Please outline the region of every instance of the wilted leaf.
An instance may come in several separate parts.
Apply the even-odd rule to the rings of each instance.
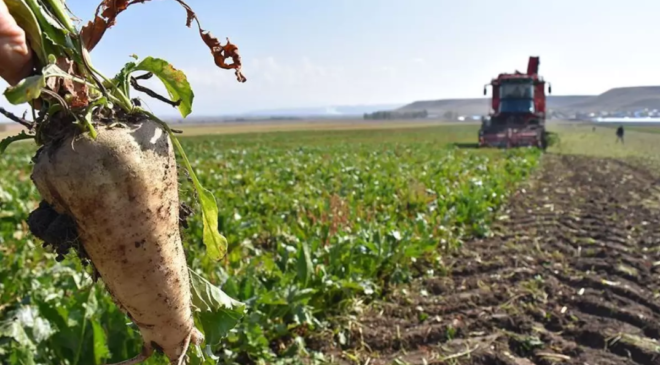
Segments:
[[[203,220],[203,240],[207,247],[207,251],[212,259],[219,260],[226,254],[227,246],[227,241],[225,237],[218,232],[218,209],[216,200],[212,193],[201,186],[201,185],[195,176],[194,182],[202,210]]]
[[[107,21],[97,15],[93,21],[89,21],[87,25],[83,26],[81,33],[82,38],[84,45],[87,50],[91,51],[100,40],[105,32],[109,27]]]
[[[181,71],[176,69],[166,61],[161,59],[151,57],[147,57],[138,64],[135,68],[136,71],[140,70],[150,72],[156,76],[162,81],[166,88],[170,97],[173,102],[180,101],[178,108],[181,114],[184,118],[191,113],[194,94],[185,74]]]
[[[230,42],[228,38],[226,46],[222,46],[217,38],[213,37],[210,32],[202,30],[200,26],[199,30],[200,35],[207,46],[210,49],[214,59],[215,64],[222,69],[234,69],[236,70],[235,74],[239,82],[246,82],[247,80],[241,71],[242,67],[242,63],[240,55],[238,52],[238,47]],[[232,63],[230,64],[226,63],[226,58],[232,58]]]
[[[240,317],[243,313],[245,308],[245,304],[233,299],[226,294],[218,287],[212,284],[201,276],[190,269],[191,277],[191,284],[193,291],[193,304],[202,311],[211,311],[226,310],[236,314]]]
[[[79,75],[77,64],[65,57],[58,57],[54,64],[46,66],[44,69],[44,73],[47,78],[47,86],[57,94],[62,87],[71,95],[70,107],[75,108],[85,106],[88,104],[88,100],[87,85],[78,82],[74,82],[72,76],[75,75]]]
[[[59,79],[63,79],[63,84],[71,93],[75,98],[78,94],[82,94],[86,101],[86,87],[78,83],[74,86],[73,81],[73,76],[62,69],[60,65],[68,68],[71,72],[73,65],[60,57],[56,63],[48,63],[42,70],[41,75],[36,75],[30,76],[22,80],[16,85],[7,88],[4,93],[5,96],[10,103],[17,105],[28,102],[39,97],[46,86],[50,85],[53,90],[57,91],[59,83]],[[52,78],[59,78],[54,83]],[[72,106],[76,106],[74,102]]]
[[[48,65],[43,68],[42,72],[43,76],[47,78],[54,77],[59,77],[72,79],[72,75],[71,75],[62,69],[57,63],[53,63]],[[70,64],[66,62],[62,64],[66,66]]]
[[[228,334],[231,329],[235,327],[242,316],[235,316],[231,313],[223,310],[219,311],[211,312],[203,312],[199,313],[199,318],[203,328],[206,343],[214,347],[218,345],[224,337]]]
[[[149,0],[138,1],[134,1],[129,4],[129,0],[103,0],[96,9],[95,17],[93,21],[89,21],[87,25],[83,26],[81,30],[81,36],[84,44],[88,51],[90,51],[96,46],[103,36],[106,30],[113,26],[116,22],[116,17],[130,5],[137,2],[144,2]]]
[[[105,7],[102,12],[102,16],[107,19],[111,19],[109,26],[115,25],[115,19],[118,14],[124,10],[129,6],[129,2],[126,0],[105,0],[99,5]],[[132,3],[141,2],[145,2],[143,1],[132,1]]]
[[[90,51],[96,46],[103,36],[106,30],[112,27],[116,22],[117,16],[131,5],[148,2],[150,0],[103,0],[97,8],[95,18],[82,28],[81,35],[85,47]],[[238,82],[245,82],[246,79],[241,70],[242,64],[240,56],[238,52],[238,47],[230,43],[228,38],[226,46],[221,46],[217,38],[213,37],[211,33],[202,29],[199,20],[191,7],[181,0],[174,0],[182,6],[186,11],[186,26],[191,27],[193,20],[197,23],[199,32],[202,39],[210,50],[213,56],[215,64],[219,67],[225,69],[234,69]],[[229,58],[233,59],[231,65],[224,61]]]
[[[187,157],[183,148],[177,138],[172,134],[170,134],[173,142],[181,155],[185,166],[191,178],[201,206],[203,222],[203,241],[207,248],[207,254],[214,260],[219,260],[226,254],[227,248],[227,241],[225,237],[218,232],[218,209],[216,200],[212,193],[204,188],[199,181]]]
[[[193,305],[202,311],[198,316],[203,326],[206,343],[213,346],[217,345],[220,341],[238,322],[243,315],[245,310],[245,304],[235,300],[224,293],[219,287],[215,286],[193,271],[189,269],[191,278],[191,285],[193,296]]]
[[[241,71],[242,65],[241,58],[238,52],[238,47],[234,45],[233,46],[227,37],[227,44],[222,46],[217,38],[213,37],[209,31],[203,30],[199,21],[195,14],[187,4],[180,0],[175,0],[185,8],[187,12],[186,26],[190,27],[194,19],[197,23],[199,32],[202,39],[212,53],[216,65],[223,69],[235,69],[238,82],[244,82],[247,80]],[[232,59],[231,65],[225,62],[228,57]]]
[[[11,104],[16,105],[28,102],[39,97],[43,88],[46,86],[46,79],[44,75],[33,75],[35,76],[30,76],[22,80],[16,85],[8,87],[5,91],[4,94],[7,99]]]

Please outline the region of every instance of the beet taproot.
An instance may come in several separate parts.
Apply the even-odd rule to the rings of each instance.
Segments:
[[[190,344],[199,345],[204,337],[195,327],[194,313],[223,311],[238,306],[218,288],[188,270],[179,225],[185,226],[190,210],[179,202],[177,167],[174,150],[179,153],[197,195],[201,213],[204,241],[209,259],[220,260],[226,252],[227,241],[218,231],[218,207],[212,193],[202,187],[172,129],[155,115],[141,108],[141,103],[130,95],[132,88],[177,108],[184,118],[191,113],[194,94],[185,74],[162,59],[150,57],[126,63],[114,78],[108,78],[93,67],[89,53],[116,22],[117,16],[131,6],[148,0],[101,0],[93,19],[77,30],[62,0],[6,0],[8,10],[25,33],[34,54],[34,73],[4,91],[4,96],[12,105],[30,104],[34,120],[30,121],[0,109],[1,113],[22,124],[28,130],[0,141],[0,154],[13,141],[32,138],[40,147],[33,160],[32,179],[42,198],[42,204],[29,216],[28,223],[33,235],[44,240],[44,247],[52,246],[59,262],[73,248],[83,264],[93,266],[93,279],[100,278],[117,305],[138,327],[144,341],[142,354],[121,364],[136,363],[150,356],[155,351],[161,351],[175,364],[183,363]],[[222,69],[233,70],[239,83],[246,82],[237,46],[228,41],[224,46],[202,27],[195,13],[183,0],[174,0],[186,10],[186,26],[196,22],[200,37],[212,55],[214,64]],[[137,82],[154,76],[163,82],[170,98],[162,96]],[[217,338],[216,323],[202,322],[202,330],[211,329]],[[131,76],[137,71],[146,72],[139,76]]]
[[[42,197],[56,212],[75,218],[80,242],[119,308],[127,313],[139,329],[144,340],[144,353],[149,354],[155,349],[160,349],[172,362],[177,361],[184,354],[191,337],[196,341],[200,338],[193,321],[189,275],[179,230],[179,204],[177,170],[173,147],[168,135],[156,122],[145,119],[137,124],[126,124],[124,128],[99,127],[96,141],[85,135],[71,136],[59,143],[45,146],[35,158],[32,179]]]

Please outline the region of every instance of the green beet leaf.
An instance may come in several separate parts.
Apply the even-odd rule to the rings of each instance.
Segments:
[[[178,140],[173,134],[169,128],[165,125],[172,140],[182,157],[184,164],[190,175],[199,198],[199,202],[201,206],[203,219],[203,241],[207,248],[207,254],[214,260],[218,260],[225,256],[227,249],[227,241],[225,237],[218,232],[218,209],[216,200],[212,193],[204,188],[199,181],[187,157],[183,148]]]
[[[107,344],[107,340],[106,335],[101,324],[97,321],[92,321],[93,337],[93,349],[95,364],[103,364],[104,360],[108,359],[110,357],[110,353]]]
[[[204,331],[206,343],[212,346],[217,345],[226,334],[234,327],[243,316],[245,311],[245,304],[235,300],[227,295],[218,287],[212,284],[201,276],[189,269],[190,273],[193,298],[192,297],[193,305],[200,310],[199,317],[201,323]]]
[[[16,141],[30,139],[34,139],[35,137],[31,135],[26,134],[25,131],[23,131],[17,135],[7,137],[1,140],[0,141],[0,154],[3,154],[8,146],[12,143]]]
[[[37,98],[41,95],[41,91],[46,85],[46,77],[43,75],[33,75],[35,76],[30,76],[20,81],[17,85],[9,87],[5,90],[4,95],[9,102],[14,105],[19,105],[30,101]]]
[[[194,94],[185,74],[181,71],[176,69],[166,61],[161,59],[148,57],[143,60],[135,67],[134,71],[144,71],[151,72],[161,80],[165,86],[169,94],[170,98],[173,102],[181,101],[178,107],[181,114],[184,118],[190,114],[192,110],[192,105]]]

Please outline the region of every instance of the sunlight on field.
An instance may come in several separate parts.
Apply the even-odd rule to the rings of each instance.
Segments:
[[[182,131],[181,138],[223,135],[254,134],[262,135],[277,132],[283,138],[274,138],[281,142],[288,140],[292,143],[300,142],[301,132],[308,139],[326,139],[324,134],[312,133],[320,131],[337,132],[345,139],[363,138],[368,135],[370,140],[377,140],[378,135],[387,140],[397,136],[391,132],[407,130],[429,131],[443,129],[444,141],[462,144],[476,143],[478,124],[469,123],[433,121],[424,122],[413,120],[400,120],[381,122],[370,122],[357,119],[347,120],[284,122],[248,122],[205,125],[188,125],[184,126],[173,124],[173,128]],[[625,144],[616,143],[615,128],[610,126],[598,126],[593,130],[593,125],[584,123],[564,123],[560,124],[550,124],[548,129],[559,134],[561,142],[549,148],[549,152],[555,153],[587,155],[618,158],[623,157],[640,157],[660,160],[660,126],[632,126],[626,128]],[[0,139],[18,133],[18,128],[10,128],[6,130],[0,130]],[[375,131],[376,135],[363,134],[359,131]],[[231,141],[238,137],[230,137],[227,141]],[[22,145],[31,141],[21,141]]]
[[[560,140],[558,144],[549,148],[549,152],[619,158],[626,158],[630,157],[647,159],[660,162],[660,134],[647,132],[643,129],[626,129],[624,145],[616,142],[615,128],[599,126],[594,127],[590,124],[576,124],[551,125],[549,129],[559,134]]]
[[[653,125],[651,126],[638,126],[626,127],[626,131],[635,131],[651,133],[660,133],[660,126],[658,125]]]
[[[363,298],[377,298],[388,286],[408,282],[418,274],[415,267],[423,262],[429,270],[442,267],[440,258],[445,249],[460,246],[467,237],[487,235],[494,211],[502,205],[518,182],[523,181],[536,167],[540,154],[534,149],[503,150],[470,148],[478,138],[476,125],[448,125],[411,128],[409,124],[388,124],[387,128],[354,130],[302,130],[279,133],[208,134],[182,138],[181,142],[201,184],[214,194],[219,204],[218,224],[229,243],[228,255],[221,265],[208,259],[202,241],[202,218],[191,186],[181,173],[180,198],[195,211],[183,233],[188,264],[214,283],[224,282],[223,290],[233,298],[249,304],[249,314],[237,323],[236,332],[214,343],[212,350],[226,357],[222,363],[241,364],[243,358],[266,359],[261,363],[277,364],[276,358],[282,356],[283,336],[291,338],[303,330],[317,334],[341,324],[335,318],[353,312]],[[4,311],[0,310],[0,323],[15,323],[19,329],[23,324],[12,319],[23,313],[32,313],[48,332],[42,336],[21,332],[21,341],[9,342],[0,354],[0,364],[8,353],[21,359],[33,359],[33,363],[76,363],[94,364],[96,347],[107,348],[104,362],[114,363],[140,352],[141,338],[102,287],[93,285],[72,252],[60,263],[53,253],[48,253],[27,229],[26,220],[41,199],[30,179],[30,159],[37,147],[26,143],[11,146],[0,161],[0,287],[0,304],[8,303]],[[86,312],[88,320],[68,323],[61,319]],[[99,339],[84,331],[85,325],[106,337]],[[69,348],[65,343],[80,343],[80,354]],[[36,345],[49,349],[34,354],[29,350]],[[165,364],[154,357],[145,364]],[[340,328],[343,337],[351,335]]]
[[[554,177],[577,170],[591,177],[584,165],[558,164],[558,156],[543,156],[534,148],[511,149],[476,148],[478,126],[473,123],[423,123],[411,121],[380,123],[332,121],[307,123],[186,126],[181,141],[202,185],[212,192],[219,203],[218,226],[229,242],[228,254],[222,266],[205,258],[201,215],[191,185],[182,178],[179,197],[189,206],[194,207],[195,214],[187,220],[184,239],[189,265],[213,282],[224,282],[223,290],[233,298],[248,303],[250,315],[239,320],[235,332],[216,342],[212,351],[228,353],[222,363],[236,364],[249,357],[280,365],[277,358],[290,356],[280,348],[289,344],[281,338],[297,336],[300,331],[318,336],[333,328],[349,339],[350,332],[338,318],[362,308],[363,299],[382,299],[390,286],[404,285],[420,277],[422,268],[432,276],[450,269],[445,263],[447,249],[461,247],[473,237],[491,237],[495,213],[508,201],[515,188],[543,163],[543,171],[555,165]],[[83,363],[94,363],[95,344],[108,349],[105,362],[115,362],[139,353],[141,340],[105,290],[91,283],[73,253],[60,263],[37,242],[24,223],[40,199],[29,178],[31,166],[27,163],[37,147],[32,143],[12,144],[0,161],[0,289],[0,304],[7,303],[5,311],[0,310],[0,326],[24,312],[33,313],[49,332],[40,338],[31,332],[8,344],[4,353],[46,364],[53,359],[74,361],[79,355],[61,343],[82,343],[79,357]],[[552,124],[550,129],[560,135],[560,143],[550,148],[551,153],[625,157],[653,157],[660,161],[660,134],[628,131],[625,145],[615,144],[615,129],[575,124]],[[89,311],[88,321],[65,323],[62,316]],[[83,330],[85,325],[108,331],[99,341]],[[43,346],[49,350],[31,356],[29,346]],[[151,358],[146,365],[165,364],[158,358]],[[34,291],[35,282],[44,290]],[[90,290],[79,290],[83,282]],[[61,307],[62,313],[48,309]]]
[[[428,121],[410,120],[374,121],[365,121],[361,119],[350,119],[348,120],[330,120],[326,121],[312,120],[308,120],[296,122],[272,122],[268,121],[248,122],[220,123],[206,125],[202,124],[185,125],[181,124],[170,124],[173,129],[183,132],[181,137],[225,134],[261,133],[272,132],[303,131],[346,130],[368,130],[391,129],[414,128],[437,126],[459,125],[477,125],[473,123],[448,122],[436,120]],[[16,134],[21,130],[10,124],[4,128],[0,128],[0,139]]]
[[[182,136],[192,136],[216,134],[231,134],[254,133],[298,131],[348,130],[365,130],[415,128],[433,126],[452,125],[457,123],[434,121],[402,120],[370,122],[359,119],[353,120],[308,121],[292,122],[252,122],[228,123],[209,125],[198,125],[180,126],[172,123],[172,127],[183,132]]]

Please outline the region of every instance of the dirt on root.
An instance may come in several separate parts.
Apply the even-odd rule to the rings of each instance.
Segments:
[[[50,250],[56,254],[56,261],[61,262],[69,252],[73,251],[80,260],[84,267],[92,263],[81,241],[80,241],[76,222],[73,218],[66,214],[60,214],[46,201],[42,200],[37,208],[31,212],[28,218],[27,223],[30,230],[33,235],[43,241],[42,247]],[[194,214],[194,210],[186,202],[181,202],[179,208],[179,224],[181,228],[188,229],[188,219]],[[99,277],[94,267],[92,274],[94,281]]]
[[[327,350],[346,363],[393,364],[495,364],[518,365],[543,364],[660,364],[660,182],[644,167],[615,160],[573,156],[545,155],[541,170],[513,195],[507,207],[501,212],[492,237],[467,242],[461,251],[446,258],[451,270],[448,276],[421,280],[372,307],[357,320],[348,348]]]
[[[70,250],[74,251],[80,259],[83,265],[87,266],[91,261],[79,239],[75,220],[66,214],[60,214],[48,203],[43,199],[37,208],[29,214],[27,222],[32,234],[43,241],[42,247],[51,249],[57,254],[56,259],[58,262],[63,260]]]

